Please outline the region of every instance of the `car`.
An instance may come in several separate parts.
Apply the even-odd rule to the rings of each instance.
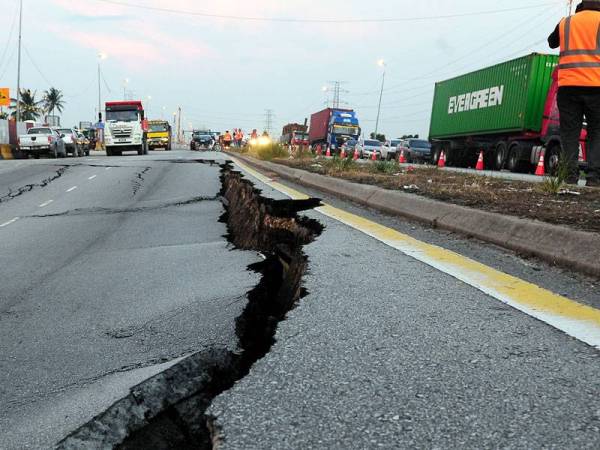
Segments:
[[[340,149],[340,154],[342,149],[343,149],[347,156],[352,157],[353,157],[355,150],[357,147],[358,141],[355,139],[349,139],[343,144],[342,145]]]
[[[359,153],[361,158],[372,158],[374,152],[376,154],[377,158],[381,158],[382,152],[383,143],[377,140],[371,139],[367,139],[359,141],[358,146]]]
[[[37,159],[40,155],[45,154],[55,158],[62,157],[66,157],[66,150],[62,136],[56,129],[49,127],[33,127],[28,130],[27,134],[18,136],[18,146],[20,151],[24,153],[27,157],[32,156]]]
[[[426,140],[414,138],[403,140],[399,147],[399,151],[404,150],[405,157],[408,162],[422,161],[427,162],[431,161],[431,144]]]
[[[194,132],[190,144],[190,150],[199,150],[204,149],[208,150],[212,148],[215,142],[214,138],[211,134],[200,133]]]
[[[389,161],[393,160],[398,159],[399,155],[398,150],[398,146],[402,143],[402,139],[393,139],[385,142],[382,148],[382,156],[381,154],[382,159]]]
[[[73,157],[83,156],[83,151],[79,144],[79,140],[78,135],[76,130],[69,128],[59,128],[58,131],[62,136],[67,153],[71,153]]]

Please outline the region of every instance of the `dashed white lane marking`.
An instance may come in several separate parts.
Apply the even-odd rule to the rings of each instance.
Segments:
[[[6,227],[7,226],[19,220],[19,217],[16,217],[2,224],[0,224],[0,228]]]
[[[68,193],[69,192],[75,191],[73,190],[77,189],[77,186],[74,186],[65,191]]]
[[[92,175],[94,176],[90,176],[88,179],[88,180],[92,180],[96,178],[98,176],[96,175]]]
[[[49,200],[39,205],[40,208],[46,207],[47,206],[54,202],[54,200]]]
[[[106,167],[105,170],[110,170],[113,168],[111,167]]]

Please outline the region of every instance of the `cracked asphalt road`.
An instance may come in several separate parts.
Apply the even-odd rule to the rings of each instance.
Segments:
[[[217,194],[220,189],[219,166],[195,163],[175,164],[199,156],[186,151],[158,152],[146,157],[128,156],[110,159],[103,157],[53,160],[7,161],[0,163],[0,197],[8,200],[0,203],[0,233],[0,341],[3,347],[0,356],[0,448],[48,448],[126,394],[129,388],[174,363],[179,358],[215,344],[236,350],[235,320],[246,304],[245,294],[258,282],[258,275],[247,270],[247,266],[261,260],[256,253],[233,250],[224,237],[226,226],[217,221],[224,210]]]

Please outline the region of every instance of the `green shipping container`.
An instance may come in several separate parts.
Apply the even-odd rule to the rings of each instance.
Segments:
[[[447,139],[457,137],[507,133],[516,133],[528,131],[540,132],[546,100],[552,81],[552,73],[558,62],[558,56],[552,55],[533,54],[483,69],[448,80],[436,83],[433,104],[430,131],[430,139]]]

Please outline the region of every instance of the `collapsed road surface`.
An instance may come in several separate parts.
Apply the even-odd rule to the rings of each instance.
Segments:
[[[18,183],[0,181],[0,269],[2,274],[0,321],[0,432],[3,448],[48,448],[58,443],[60,449],[117,448],[123,449],[204,448],[236,449],[289,448],[598,448],[600,441],[600,303],[598,280],[582,277],[462,237],[425,228],[326,196],[327,205],[310,210],[322,194],[297,186],[287,186],[239,165],[262,194],[237,175],[223,180],[224,168],[192,161],[198,154],[175,152],[144,157],[11,163],[0,164],[1,171],[32,186],[9,198],[3,193],[19,191]],[[301,202],[273,203],[289,196]]]
[[[173,152],[166,156],[72,159],[56,161],[4,161],[0,166],[0,343],[0,447],[4,449],[49,448],[129,392],[130,388],[195,352],[214,347],[237,350],[236,319],[246,307],[246,293],[258,283],[260,275],[246,268],[263,260],[257,252],[234,249],[227,240],[227,226],[219,221],[224,209],[220,197],[220,166],[183,161],[193,155],[188,152]]]

